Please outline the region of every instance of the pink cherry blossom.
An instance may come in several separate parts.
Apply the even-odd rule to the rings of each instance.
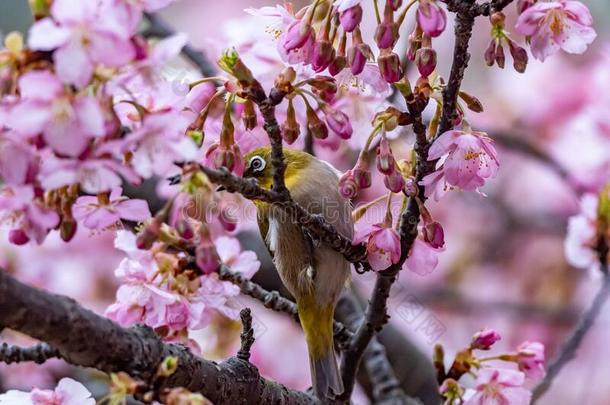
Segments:
[[[52,190],[64,186],[74,184],[80,184],[82,190],[87,193],[94,194],[109,191],[116,187],[118,187],[122,184],[121,176],[133,184],[139,184],[141,181],[140,177],[130,168],[116,161],[109,159],[90,159],[86,160],[66,159],[49,158],[42,161],[41,171],[38,177],[43,187],[48,190]]]
[[[491,346],[501,339],[501,337],[499,333],[492,329],[484,328],[473,335],[470,347],[474,349],[485,350],[490,350]]]
[[[87,95],[73,95],[65,91],[61,83],[54,74],[45,70],[27,72],[19,78],[19,88],[21,96],[20,102],[11,109],[11,113],[7,120],[7,125],[22,134],[29,137],[42,134],[46,142],[55,152],[65,155],[76,157],[84,151],[92,138],[101,136],[105,134],[104,115],[99,102],[95,97]]]
[[[32,49],[46,51],[54,50],[53,58],[58,76],[65,82],[80,87],[86,86],[91,79],[96,65],[101,64],[110,67],[119,67],[124,65],[134,58],[135,51],[130,38],[132,34],[132,27],[121,23],[120,11],[113,7],[104,7],[102,16],[100,10],[100,1],[94,0],[84,0],[76,2],[72,0],[55,0],[51,7],[51,17],[47,17],[35,23],[29,31],[29,44]]]
[[[448,188],[453,187],[468,191],[478,191],[485,184],[485,180],[496,176],[499,168],[499,164],[496,151],[493,145],[493,141],[485,134],[480,132],[467,133],[459,130],[450,130],[441,135],[430,148],[428,157],[430,161],[440,159],[436,171],[428,175],[421,181],[426,188],[426,196],[433,196],[438,200]]]
[[[565,254],[567,259],[570,264],[578,268],[594,270],[599,268],[599,260],[598,255],[595,249],[597,242],[598,212],[599,196],[592,194],[586,194],[581,198],[580,205],[580,213],[569,218],[567,234],[564,244]]]
[[[45,238],[49,231],[57,226],[59,222],[59,216],[53,211],[43,206],[40,202],[35,199],[36,192],[33,186],[26,185],[17,187],[5,186],[0,189],[0,222],[8,223],[14,231],[11,235],[11,242],[19,244],[23,244],[32,239],[40,244]]]
[[[154,12],[166,7],[176,0],[101,0],[101,13],[108,11],[112,13],[118,24],[128,32],[135,32],[142,17],[142,12]]]
[[[587,7],[579,1],[562,0],[554,1],[540,1],[528,8],[520,15],[516,25],[516,30],[523,35],[528,36],[533,56],[543,62],[548,56],[556,53],[561,49],[569,53],[580,54],[584,52],[597,35],[595,31],[591,26],[593,22],[591,14]]]
[[[80,383],[70,378],[64,378],[59,381],[55,390],[42,390],[34,388],[30,393],[20,391],[12,390],[0,395],[0,405],[95,405],[95,400],[87,389]]]
[[[33,147],[23,142],[19,135],[12,133],[0,134],[0,179],[5,183],[13,185],[21,185],[32,182],[34,180],[38,170],[38,159]]]
[[[423,32],[431,37],[437,37],[443,32],[446,26],[446,20],[447,18],[444,10],[439,5],[436,0],[420,0],[416,15],[417,21]]]
[[[145,200],[131,199],[122,196],[122,189],[117,187],[113,189],[108,198],[108,201],[100,201],[100,197],[86,196],[82,196],[78,198],[72,208],[72,212],[75,219],[83,224],[86,228],[100,230],[105,229],[123,219],[138,222],[142,222],[151,217],[151,213]]]
[[[391,226],[387,226],[382,223],[370,225],[365,226],[356,232],[353,239],[353,244],[358,244],[366,242],[367,246],[367,256],[370,266],[376,271],[381,271],[386,269],[399,261],[401,253],[400,239],[397,233]]]
[[[148,178],[155,174],[161,176],[167,174],[177,161],[191,161],[196,159],[198,152],[194,141],[185,135],[186,128],[191,122],[189,115],[172,109],[166,109],[157,112],[146,114],[140,126],[122,140],[110,142],[99,150],[107,153],[112,151],[120,155],[129,152],[133,152],[132,164],[136,172],[144,178]]]
[[[436,268],[438,264],[438,255],[441,250],[433,247],[428,243],[418,238],[414,242],[409,255],[405,262],[405,266],[411,271],[421,276],[425,276],[432,273]]]
[[[251,251],[242,251],[240,244],[238,239],[231,237],[222,236],[214,240],[218,254],[223,263],[229,267],[234,271],[240,273],[246,278],[250,278],[260,269],[260,263],[257,259],[256,253]]]
[[[537,379],[543,378],[545,374],[544,364],[545,362],[545,354],[544,352],[545,348],[543,344],[539,342],[532,342],[526,341],[517,348],[517,361],[520,369],[528,378]]]
[[[526,405],[530,403],[531,393],[523,387],[525,377],[523,373],[515,370],[496,368],[483,368],[478,373],[476,381],[476,391],[473,396],[464,402],[464,405],[480,405],[497,404]]]

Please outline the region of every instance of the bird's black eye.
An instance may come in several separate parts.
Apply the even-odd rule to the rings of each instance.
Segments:
[[[254,172],[261,172],[265,169],[266,163],[264,159],[259,156],[255,156],[250,159],[249,164],[249,168]]]

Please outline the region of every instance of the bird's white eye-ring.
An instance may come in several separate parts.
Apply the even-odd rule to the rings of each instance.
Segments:
[[[264,159],[259,156],[255,156],[250,159],[248,167],[254,172],[261,172],[265,169],[266,163]]]

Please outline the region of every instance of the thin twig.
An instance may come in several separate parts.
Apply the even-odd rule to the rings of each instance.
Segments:
[[[243,330],[240,336],[241,344],[240,349],[237,354],[237,357],[245,361],[249,361],[250,355],[250,350],[255,340],[254,336],[254,332],[252,324],[252,317],[250,308],[245,308],[240,311],[240,316]]]
[[[7,364],[25,362],[34,362],[37,364],[43,364],[48,360],[54,358],[60,358],[59,351],[44,343],[37,344],[26,348],[14,345],[10,345],[7,343],[3,343],[0,347],[0,362],[3,362]]]

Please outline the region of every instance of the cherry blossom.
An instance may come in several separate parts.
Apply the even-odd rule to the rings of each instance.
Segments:
[[[599,196],[594,194],[586,194],[581,198],[580,205],[580,213],[568,219],[567,235],[564,244],[565,254],[568,262],[574,266],[579,268],[595,270],[599,267],[599,260],[598,255],[594,249],[597,243],[597,235],[598,211]]]
[[[539,342],[532,342],[526,341],[517,348],[517,361],[520,369],[528,378],[537,379],[543,378],[545,374],[544,364],[545,360],[544,345]]]
[[[64,82],[72,84],[78,87],[85,87],[89,82],[98,63],[110,67],[119,67],[129,62],[135,55],[135,50],[130,40],[131,28],[121,24],[120,12],[115,7],[104,7],[102,19],[100,11],[100,0],[84,0],[76,2],[69,0],[55,0],[51,6],[51,17],[47,17],[35,23],[29,31],[29,44],[32,49],[46,51],[55,50],[53,57],[58,75]]]
[[[0,405],[95,405],[95,400],[87,389],[80,383],[70,378],[64,378],[59,381],[55,390],[46,390],[34,389],[30,392],[26,392],[11,390],[4,394],[0,394]]]
[[[499,164],[496,151],[493,145],[493,141],[485,134],[480,132],[469,133],[457,130],[450,130],[441,135],[430,147],[428,158],[431,161],[441,159],[437,165],[437,170],[424,178],[421,183],[426,186],[426,196],[433,196],[438,200],[449,188],[453,187],[468,191],[478,191],[484,185],[487,178],[495,177],[499,168]]]
[[[104,115],[98,100],[93,96],[81,94],[74,95],[65,91],[60,81],[53,73],[44,70],[27,72],[19,78],[19,87],[21,98],[20,102],[12,108],[6,124],[23,135],[30,137],[41,134],[50,147],[58,153],[76,157],[84,151],[92,138],[101,136],[105,134]]]
[[[367,258],[374,271],[381,271],[386,269],[399,261],[401,252],[400,240],[398,234],[393,228],[382,223],[367,225],[356,231],[352,243],[357,244],[365,242],[367,245]]]
[[[146,200],[132,199],[122,196],[122,189],[117,187],[113,189],[109,196],[103,195],[97,197],[87,196],[82,196],[78,198],[72,208],[73,215],[76,220],[82,222],[84,226],[90,229],[99,230],[105,229],[123,219],[131,221],[142,222],[151,216]]]
[[[469,399],[464,402],[465,405],[485,405],[493,403],[501,404],[522,405],[530,404],[531,392],[522,387],[525,379],[525,375],[519,371],[501,368],[483,368],[478,373],[476,381],[476,392]]]
[[[579,54],[584,52],[597,35],[595,31],[591,26],[593,22],[591,14],[587,7],[579,1],[563,0],[555,1],[540,1],[529,7],[520,15],[516,25],[516,30],[529,38],[532,52],[535,58],[543,61],[549,56],[556,53],[561,49],[569,53]]]
[[[411,271],[421,276],[425,276],[432,273],[438,265],[438,255],[441,250],[433,247],[428,243],[418,238],[414,242],[409,255],[405,262],[405,266]]]
[[[470,347],[474,349],[485,350],[490,350],[491,346],[501,339],[500,335],[497,331],[488,328],[484,328],[473,335]]]

